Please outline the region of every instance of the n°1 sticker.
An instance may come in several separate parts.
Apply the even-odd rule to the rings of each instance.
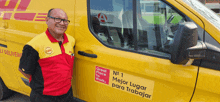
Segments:
[[[147,99],[152,100],[153,91],[154,87],[154,81],[140,77],[136,76],[121,72],[100,67],[96,66],[95,79],[96,79],[95,81],[103,83],[109,86],[110,87],[121,90],[128,93],[139,96],[140,97]]]

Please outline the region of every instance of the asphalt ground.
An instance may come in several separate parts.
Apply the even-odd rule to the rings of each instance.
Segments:
[[[15,93],[15,94],[8,98],[1,101],[0,102],[30,102],[30,100],[29,96],[24,95],[19,93]]]

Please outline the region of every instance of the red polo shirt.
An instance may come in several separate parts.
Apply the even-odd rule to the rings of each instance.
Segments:
[[[31,74],[30,82],[30,86],[32,90],[42,94],[45,95],[57,96],[62,95],[67,93],[71,86],[72,73],[74,58],[74,51],[73,49],[75,45],[75,39],[71,36],[67,34],[63,33],[64,40],[62,44],[59,44],[59,41],[52,37],[48,30],[47,31],[39,35],[34,38],[24,46],[22,56],[20,60],[20,64],[19,67],[23,72],[27,74]]]

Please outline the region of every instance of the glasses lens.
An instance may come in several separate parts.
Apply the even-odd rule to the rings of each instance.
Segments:
[[[61,20],[62,19],[58,18],[53,19],[56,21],[54,22],[61,22]]]
[[[68,20],[63,20],[64,25],[65,24],[69,24],[71,22]]]
[[[64,24],[68,24],[68,23],[65,19],[63,22]]]

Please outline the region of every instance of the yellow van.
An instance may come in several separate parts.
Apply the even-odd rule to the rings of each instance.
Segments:
[[[34,37],[39,34],[46,31],[47,27],[45,20],[48,10],[52,8],[60,8],[67,12],[70,22],[66,33],[72,36],[76,39],[75,54],[75,61],[73,69],[73,75],[72,84],[74,96],[80,101],[95,102],[184,102],[194,101],[205,102],[216,102],[220,101],[220,34],[220,18],[214,13],[196,0],[62,0],[0,0],[0,99],[5,99],[15,91],[29,96],[31,90],[28,81],[18,70],[19,60],[22,55],[23,46]]]

